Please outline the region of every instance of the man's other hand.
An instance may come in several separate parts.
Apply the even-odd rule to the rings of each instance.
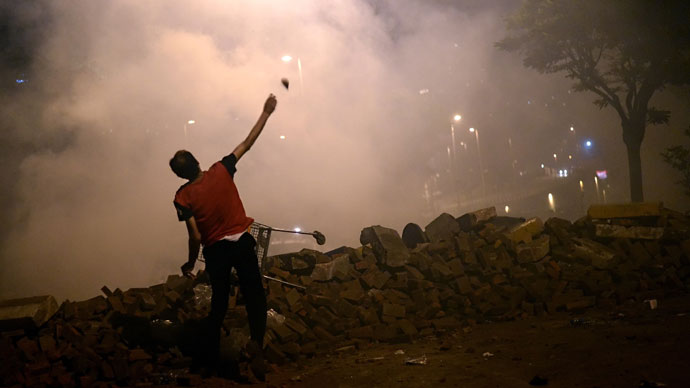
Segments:
[[[192,272],[194,268],[195,263],[193,262],[189,262],[190,261],[187,262],[181,266],[181,269],[183,276],[194,279],[194,276]]]
[[[276,107],[277,103],[277,101],[275,95],[271,94],[270,94],[268,98],[266,100],[264,105],[263,112],[268,114],[272,114]]]

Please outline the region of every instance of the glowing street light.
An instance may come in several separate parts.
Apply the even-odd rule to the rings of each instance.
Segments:
[[[550,210],[555,212],[555,203],[554,198],[552,194],[553,193],[549,193],[548,195],[548,199],[549,205]]]
[[[187,123],[191,125],[191,124],[195,124],[195,120],[189,120]]]
[[[570,128],[571,133],[572,132],[574,132],[574,128],[572,125]]]
[[[303,84],[302,65],[301,60],[298,56],[297,60],[297,64],[300,83],[300,93],[302,93],[303,89]],[[293,57],[289,55],[285,55],[280,59],[285,63],[289,63],[292,61]]]
[[[286,136],[284,135],[280,135],[280,139],[283,140],[287,139],[286,138]]]
[[[295,226],[294,231],[299,233],[300,231],[301,233],[301,229],[300,227],[296,227]]]
[[[461,115],[457,114],[455,115],[454,115],[453,119],[455,119],[453,120],[457,122],[460,121],[462,119]]]
[[[591,148],[593,143],[592,142],[591,140],[587,140],[585,143],[585,145],[587,148]]]

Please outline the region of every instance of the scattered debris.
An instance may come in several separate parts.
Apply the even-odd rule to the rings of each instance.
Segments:
[[[654,310],[666,292],[687,292],[690,280],[690,217],[664,208],[659,204],[631,204],[622,206],[600,205],[590,211],[590,215],[573,223],[556,217],[547,220],[497,217],[495,208],[480,209],[457,218],[445,213],[428,224],[425,231],[413,224],[402,239],[395,230],[376,225],[362,230],[359,248],[344,247],[325,253],[309,249],[265,258],[266,275],[304,287],[299,289],[272,281],[266,283],[268,306],[265,352],[268,362],[279,364],[338,351],[354,351],[369,342],[400,343],[431,336],[441,336],[461,328],[467,335],[477,323],[519,319],[562,311],[581,313],[594,306],[611,308],[629,301],[644,301]],[[27,298],[21,305],[41,304],[39,311],[23,313],[21,323],[5,308],[16,301],[0,302],[0,323],[3,366],[0,370],[0,385],[83,385],[97,381],[129,386],[153,384],[159,381],[195,383],[196,376],[182,373],[190,364],[201,322],[208,312],[210,293],[207,277],[201,270],[194,280],[171,274],[164,284],[126,290],[102,288],[102,295],[84,301],[57,303],[50,297]],[[246,314],[240,293],[232,293],[221,350],[234,360],[242,357],[241,346],[248,341]],[[586,326],[595,322],[584,317],[571,320],[570,326]],[[426,365],[425,357],[404,359],[407,365]],[[383,356],[360,361],[381,362]],[[622,228],[596,226],[613,224]],[[485,351],[484,359],[494,355]],[[442,350],[452,344],[440,344]]]
[[[642,388],[657,388],[664,387],[667,385],[666,384],[659,382],[652,382],[644,380],[639,384],[639,387]]]
[[[648,300],[644,300],[644,303],[649,305],[649,306],[651,310],[654,310],[658,307],[658,303],[656,299],[646,299]]]
[[[408,365],[427,365],[427,359],[426,355],[423,355],[423,356],[415,358],[406,358],[405,360],[405,364]]]

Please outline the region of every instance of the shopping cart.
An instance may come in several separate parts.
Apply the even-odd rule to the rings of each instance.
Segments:
[[[318,244],[321,245],[325,244],[326,239],[324,235],[318,231],[310,232],[304,232],[300,230],[291,230],[279,228],[274,228],[270,226],[256,222],[255,222],[250,225],[249,232],[256,240],[255,252],[257,256],[260,271],[263,277],[268,280],[278,282],[282,284],[302,289],[305,287],[299,285],[284,281],[264,274],[269,245],[272,232],[276,232],[298,234],[309,235],[313,236]],[[202,251],[200,251],[198,261],[205,262]],[[237,276],[233,267],[232,273],[233,279]]]
[[[257,242],[255,249],[261,271],[263,273],[265,269],[265,260],[267,256],[272,231],[276,232],[309,235],[314,237],[319,246],[325,244],[325,236],[321,233],[317,231],[311,232],[304,232],[300,230],[291,230],[278,228],[274,228],[270,226],[256,222],[254,222],[250,227],[249,232]]]

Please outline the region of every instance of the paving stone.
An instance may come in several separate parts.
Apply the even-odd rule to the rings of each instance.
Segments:
[[[58,310],[58,306],[54,297],[50,296],[37,296],[35,297],[12,299],[0,301],[0,331],[6,331],[20,329],[32,329],[39,328],[53,316]]]
[[[371,244],[373,250],[378,260],[378,262],[389,267],[401,267],[408,263],[410,255],[409,251],[396,230],[376,225],[363,229],[360,235],[360,241],[362,245]]]
[[[447,213],[443,213],[431,222],[425,227],[425,233],[430,242],[449,241],[453,241],[455,236],[460,230],[460,226],[454,217]]]

